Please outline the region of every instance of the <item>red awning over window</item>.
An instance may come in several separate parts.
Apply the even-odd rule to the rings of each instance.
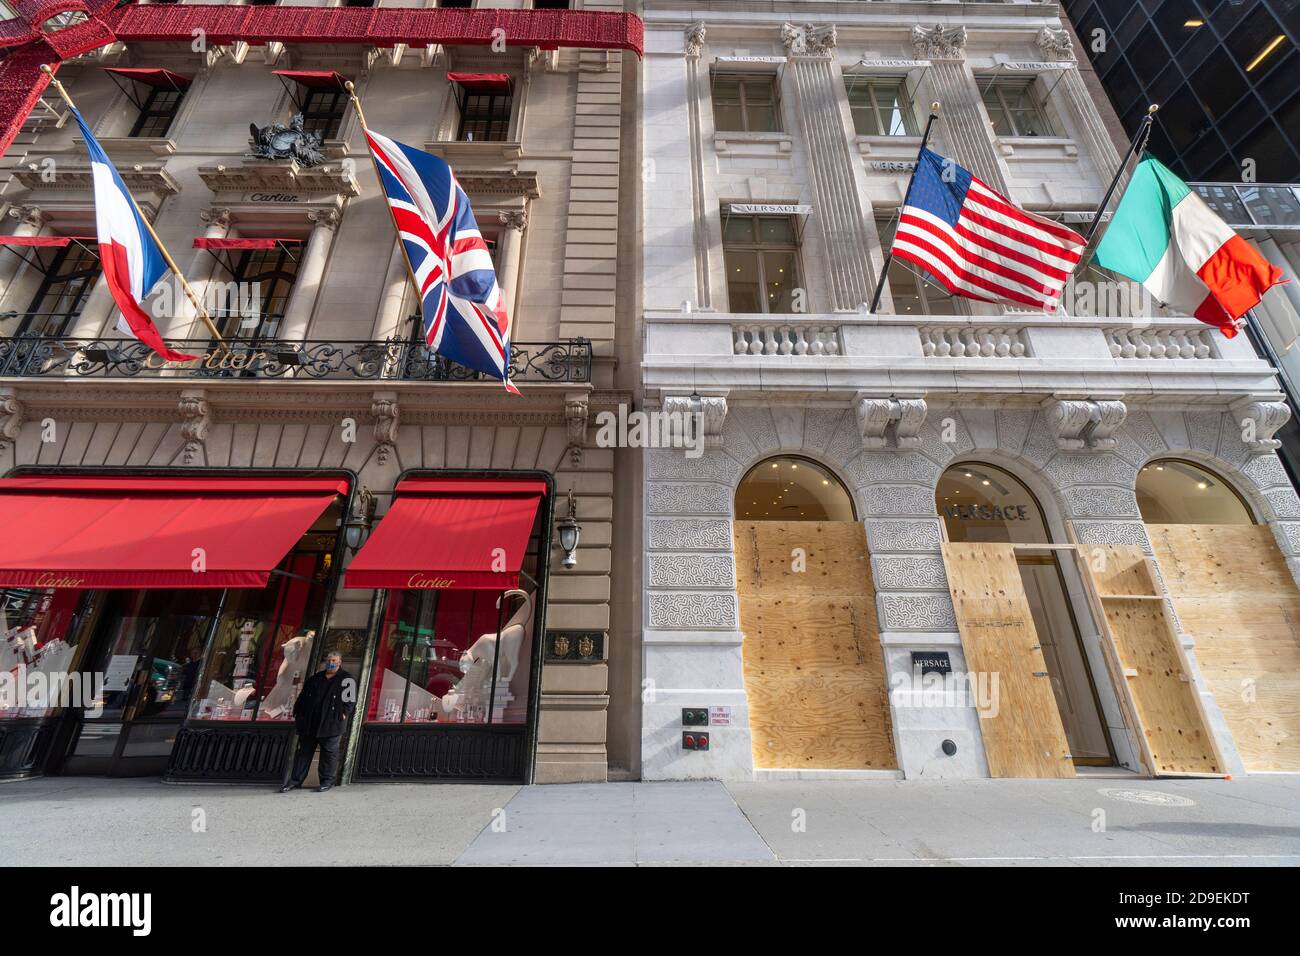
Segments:
[[[301,244],[303,240],[296,238],[212,238],[198,237],[193,240],[193,248],[215,250],[253,250],[272,249],[281,244]]]
[[[328,506],[349,487],[340,479],[235,479],[34,476],[0,480],[0,586],[88,588],[265,588],[269,575]]]
[[[336,72],[330,71],[308,71],[278,70],[272,74],[287,80],[294,82],[311,89],[334,89],[343,90],[348,78]]]
[[[30,247],[54,247],[58,248],[65,247],[74,241],[98,243],[97,237],[79,236],[0,236],[0,245],[6,245]]]
[[[482,73],[448,72],[448,80],[459,85],[464,89],[470,92],[481,93],[505,93],[511,91],[511,79],[509,75],[498,73],[489,74]]]
[[[150,86],[166,89],[183,90],[187,89],[191,83],[191,79],[163,68],[137,68],[107,67],[104,72],[143,83]]]
[[[545,482],[532,480],[464,479],[409,479],[398,484],[393,503],[347,570],[344,586],[354,588],[431,589],[479,589],[502,590],[516,587],[539,504],[548,491]]]

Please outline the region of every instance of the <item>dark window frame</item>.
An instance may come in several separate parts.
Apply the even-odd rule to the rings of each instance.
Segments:
[[[82,243],[73,242],[57,250],[15,332],[15,336],[37,335],[48,337],[57,337],[66,334],[67,328],[80,314],[91,291],[102,273],[102,266],[97,252]],[[80,282],[80,288],[74,288],[72,284]],[[50,309],[51,303],[59,307]]]
[[[767,253],[791,253],[794,274],[788,281],[788,287],[792,290],[802,287],[803,271],[798,223],[793,216],[781,215],[735,214],[724,211],[723,244],[724,269],[729,277],[734,260],[731,256],[743,256],[752,257],[756,263],[759,291],[758,300],[761,314],[798,314],[791,310],[773,311],[769,306],[767,291],[768,287],[765,262]],[[761,240],[761,223],[765,220],[780,220],[788,222],[794,239],[790,243],[766,241]],[[752,221],[755,239],[751,241],[727,240],[726,235],[726,224],[735,219],[746,219]],[[728,282],[728,298],[731,298],[730,280]]]
[[[463,142],[508,142],[511,133],[514,105],[513,89],[503,92],[475,92],[462,88],[457,98],[458,116],[456,140]],[[472,141],[466,138],[467,134],[472,134]]]
[[[986,79],[988,84],[981,87],[981,101],[998,137],[1021,138],[1061,138],[1064,134],[1058,131],[1049,114],[1045,100],[1040,91],[1037,77],[1024,79],[1013,77],[977,77],[977,81]],[[1044,131],[1040,133],[1023,129],[1017,119],[1017,114],[1031,112],[1035,114]],[[1004,93],[1010,90],[1024,94],[1031,105],[1030,110],[1009,107]],[[1011,132],[999,132],[997,119],[989,103],[990,94],[996,98],[999,110]]]
[[[246,331],[241,325],[245,317],[241,311],[243,303],[233,303],[218,320],[223,337],[230,339],[274,339],[279,337],[280,328],[296,285],[299,261],[285,244],[279,242],[274,249],[243,250],[233,261],[230,273],[235,283],[259,283],[263,286],[260,300],[259,321],[257,327]],[[267,293],[267,282],[271,283],[271,292]]]
[[[338,89],[313,89],[307,88],[298,104],[303,117],[305,131],[320,134],[322,141],[337,139],[349,105],[349,97],[346,91]]]
[[[903,137],[916,137],[920,135],[914,101],[908,88],[906,76],[875,74],[867,75],[857,74],[846,74],[846,95],[848,99],[856,135]],[[887,109],[883,112],[876,93],[887,88],[897,90],[899,110],[903,120],[904,133],[892,133],[884,121],[886,114],[892,115],[893,109]],[[860,113],[874,118],[877,132],[863,131],[858,121]],[[853,97],[866,94],[867,103],[855,106]]]
[[[713,111],[715,130],[720,133],[756,133],[779,134],[784,132],[779,77],[777,73],[764,71],[746,72],[737,71],[732,72],[713,70],[710,77],[710,92],[711,100],[716,101],[718,87],[720,82],[737,83],[737,96],[742,129],[726,129],[718,125],[716,102]],[[770,85],[772,120],[773,129],[752,129],[753,124],[748,107],[746,88],[748,84],[759,82]]]
[[[166,137],[175,121],[187,91],[161,87],[151,87],[149,92],[141,104],[139,114],[129,133],[129,137],[160,138]],[[166,125],[161,125],[164,120]]]

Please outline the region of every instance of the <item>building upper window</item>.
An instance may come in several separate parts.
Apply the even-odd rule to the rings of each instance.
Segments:
[[[486,142],[503,142],[508,140],[513,101],[512,92],[508,90],[484,91],[463,89],[459,99],[460,119],[456,138],[461,141]]]
[[[322,140],[335,139],[337,136],[349,105],[349,97],[345,91],[332,89],[309,89],[302,101],[302,109],[305,131],[319,134]]]
[[[858,135],[891,136],[918,136],[915,116],[904,78],[898,77],[864,77],[851,75],[846,78],[846,88],[855,130]]]
[[[1038,97],[1032,80],[1005,79],[997,78],[988,83],[982,91],[982,98],[996,134],[1005,137],[1056,136]]]
[[[724,212],[724,257],[727,276],[730,311],[742,313],[790,313],[795,311],[794,290],[800,287],[798,240],[794,222],[789,216],[765,216],[737,215]]]
[[[153,86],[143,100],[139,115],[129,135],[133,137],[162,137],[166,136],[174,120],[184,96],[184,91]]]
[[[946,315],[963,314],[964,310],[959,298],[952,295],[931,277],[915,266],[897,259],[891,259],[888,272],[888,286],[894,305],[894,313],[900,315]],[[878,220],[877,224],[883,249],[888,252],[892,244],[896,221]]]
[[[68,329],[79,315],[91,290],[101,274],[101,264],[97,253],[88,242],[74,241],[58,250],[43,275],[40,285],[25,314],[21,317],[16,334],[31,336],[59,336],[67,334]]]
[[[833,473],[815,462],[801,457],[779,456],[756,464],[742,479],[735,494],[735,516],[737,520],[770,521],[825,521],[850,522],[855,520],[852,498],[845,486]]]
[[[781,132],[776,76],[771,74],[755,74],[743,75],[714,73],[712,77],[712,93],[715,127],[720,132]]]
[[[232,275],[239,300],[227,303],[218,320],[218,327],[225,338],[274,338],[279,335],[281,325],[297,275],[298,251],[278,242],[275,248],[242,251],[233,261]]]
[[[1191,462],[1178,459],[1157,459],[1142,467],[1137,477],[1135,491],[1140,514],[1147,524],[1249,525],[1255,523],[1250,511],[1236,491],[1218,475]]]

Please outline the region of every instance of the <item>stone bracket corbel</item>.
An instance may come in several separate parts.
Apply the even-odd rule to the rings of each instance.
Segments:
[[[1127,405],[1118,399],[1070,398],[1054,397],[1045,401],[1044,406],[1048,412],[1058,448],[1069,451],[1113,449],[1117,443],[1113,433],[1126,421]]]
[[[376,459],[379,466],[388,464],[390,454],[394,451],[399,427],[399,407],[397,393],[393,391],[379,391],[373,393],[370,413],[374,420],[373,434],[376,445]]]
[[[177,407],[181,422],[180,431],[185,443],[182,452],[182,462],[187,465],[206,463],[205,444],[208,430],[212,423],[211,411],[204,389],[182,390]]]
[[[681,427],[673,426],[674,439],[680,441],[683,448],[700,447],[688,439],[702,438],[702,448],[721,448],[724,443],[722,432],[728,409],[726,394],[700,395],[694,392],[691,396],[674,395],[664,396],[662,400],[662,412],[670,416],[669,422],[681,422]],[[688,435],[682,430],[688,427],[693,431]]]
[[[1241,430],[1242,440],[1252,456],[1272,453],[1281,447],[1281,441],[1273,436],[1291,417],[1290,406],[1278,395],[1265,396],[1249,396],[1232,403],[1230,410]]]
[[[927,403],[922,396],[902,397],[891,396],[885,397],[858,394],[854,400],[854,408],[864,449],[902,449],[917,448],[920,444],[919,431],[925,420],[927,412]]]
[[[9,387],[0,388],[0,450],[4,450],[8,445],[16,440],[21,430],[25,410],[23,402],[18,398],[16,389]]]
[[[565,398],[565,415],[567,438],[567,448],[571,465],[578,466],[582,463],[589,418],[589,397],[587,392],[568,393]]]

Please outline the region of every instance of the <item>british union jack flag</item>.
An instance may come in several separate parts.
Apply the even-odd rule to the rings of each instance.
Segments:
[[[419,292],[425,341],[431,350],[463,366],[502,380],[509,392],[519,394],[509,379],[510,353],[510,320],[505,311],[491,258],[467,198],[449,165],[442,159],[368,129],[368,142]]]

